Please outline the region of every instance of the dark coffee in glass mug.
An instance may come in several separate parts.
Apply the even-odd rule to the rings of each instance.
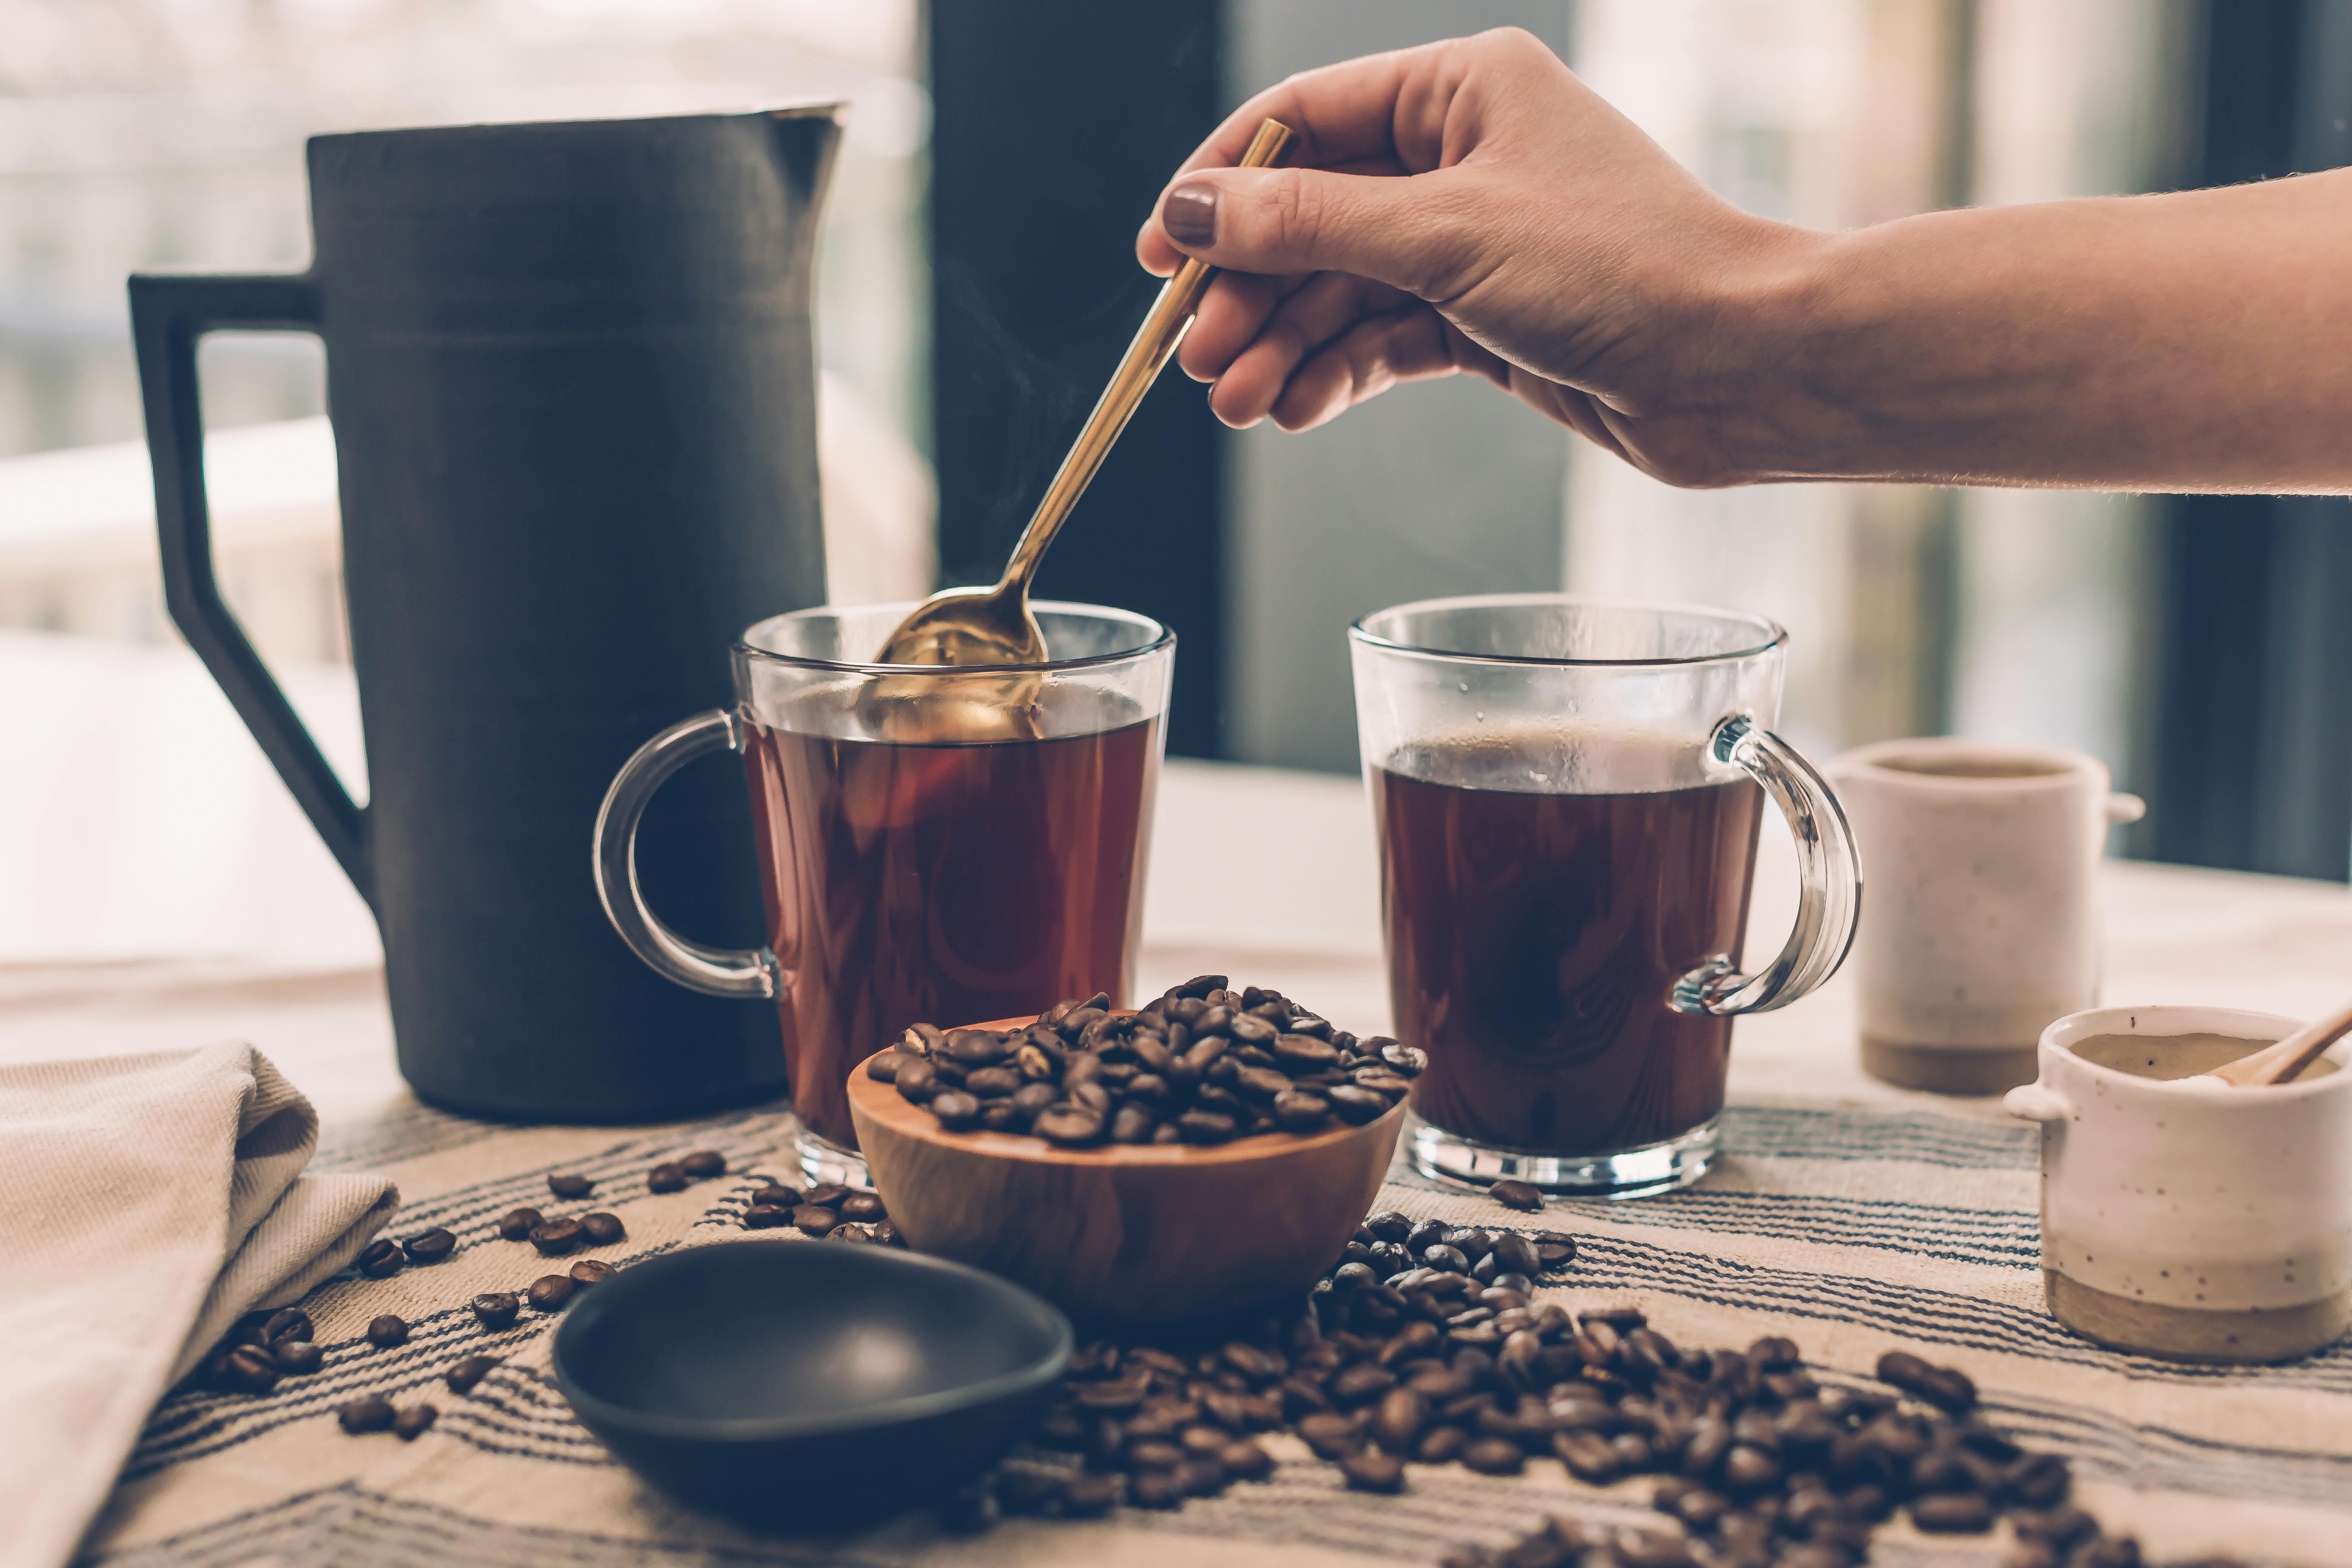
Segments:
[[[1102,991],[1124,1005],[1131,979],[1174,638],[1148,618],[1080,605],[1036,605],[1055,662],[1021,672],[862,665],[911,605],[805,611],[761,623],[734,649],[738,707],[691,718],[647,743],[614,781],[599,826],[596,875],[614,927],[647,963],[685,985],[776,1002],[805,1173],[817,1180],[864,1180],[845,1099],[850,1069],[918,1020],[950,1026],[1041,1011],[1061,998]],[[635,821],[658,784],[689,758],[726,748],[744,756],[770,946],[756,952],[709,950],[667,931],[643,903],[633,871]]]
[[[1429,602],[1370,616],[1352,633],[1360,741],[1381,848],[1385,933],[1395,1032],[1431,1058],[1414,1089],[1410,1155],[1424,1171],[1482,1181],[1511,1176],[1556,1191],[1622,1196],[1686,1184],[1708,1168],[1724,1097],[1732,1017],[1792,1002],[1832,973],[1851,941],[1861,884],[1852,840],[1835,798],[1810,766],[1766,728],[1777,712],[1786,635],[1769,622],[1725,612],[1516,595]],[[1756,847],[1766,794],[1778,801],[1797,835],[1804,885],[1796,931],[1774,963],[1751,976],[1738,972]]]

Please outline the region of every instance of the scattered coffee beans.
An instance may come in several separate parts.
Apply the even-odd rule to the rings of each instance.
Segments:
[[[241,1345],[227,1353],[222,1360],[216,1376],[220,1385],[232,1390],[259,1394],[268,1393],[281,1377],[281,1369],[269,1349],[257,1345]]]
[[[581,1215],[578,1222],[588,1245],[608,1245],[625,1239],[625,1228],[618,1216],[608,1212],[598,1211]]]
[[[385,1279],[399,1271],[406,1262],[406,1256],[399,1247],[390,1240],[380,1238],[368,1246],[360,1256],[356,1265],[360,1273],[371,1279]]]
[[[612,1277],[617,1271],[612,1264],[599,1259],[583,1259],[572,1264],[569,1271],[570,1278],[578,1288],[585,1289],[602,1283]]]
[[[576,1173],[551,1173],[547,1178],[548,1186],[554,1196],[567,1200],[575,1200],[587,1197],[593,1192],[594,1184],[589,1177]]]
[[[485,1355],[474,1355],[463,1359],[447,1369],[444,1375],[446,1385],[454,1392],[460,1394],[468,1394],[499,1363],[500,1358]]]
[[[545,1222],[532,1228],[528,1238],[542,1256],[561,1256],[577,1249],[586,1239],[585,1228],[581,1221],[568,1218]]]
[[[537,1208],[525,1206],[513,1209],[500,1218],[498,1228],[499,1236],[505,1240],[520,1241],[528,1239],[532,1230],[543,1222],[544,1216]]]
[[[404,1239],[401,1245],[410,1261],[421,1265],[436,1263],[446,1258],[456,1248],[456,1237],[446,1228],[436,1227]]]
[[[382,1314],[372,1320],[364,1333],[369,1342],[378,1348],[394,1348],[404,1343],[409,1336],[409,1324],[396,1314]]]
[[[655,1165],[648,1173],[647,1181],[648,1189],[655,1194],[669,1194],[681,1191],[688,1184],[689,1179],[682,1167],[674,1163]]]
[[[392,1429],[403,1441],[413,1441],[432,1426],[437,1419],[437,1408],[428,1404],[421,1404],[398,1411],[392,1423]]]
[[[1083,1518],[1115,1505],[1168,1510],[1273,1468],[1255,1434],[1286,1430],[1360,1490],[1402,1490],[1409,1460],[1509,1476],[1547,1457],[1594,1486],[1654,1476],[1652,1501],[1668,1527],[1648,1530],[1557,1520],[1498,1550],[1466,1544],[1444,1557],[1448,1568],[1851,1568],[1867,1557],[1872,1530],[1902,1509],[1921,1531],[1981,1534],[2007,1517],[2018,1539],[2004,1568],[2140,1568],[2138,1547],[2066,1503],[2072,1478],[2062,1457],[2031,1452],[1974,1415],[1975,1391],[1963,1374],[1897,1351],[1879,1363],[1892,1392],[1822,1388],[1805,1371],[1793,1341],[1767,1335],[1745,1350],[1687,1351],[1650,1327],[1639,1310],[1536,1302],[1537,1280],[1568,1266],[1576,1249],[1567,1236],[1459,1226],[1386,1212],[1370,1215],[1297,1319],[1269,1319],[1247,1337],[1212,1347],[1093,1342],[1076,1352],[1028,1440],[1033,1454],[1071,1456],[1059,1468],[1044,1458],[1013,1460],[992,1482],[1004,1512]]]
[[[743,1220],[746,1228],[757,1230],[776,1227],[792,1223],[794,1211],[775,1205],[756,1204],[746,1210]]]
[[[534,1310],[550,1313],[561,1310],[568,1303],[577,1289],[577,1283],[567,1275],[548,1275],[535,1280],[529,1288],[526,1293],[529,1303]]]
[[[680,1168],[690,1180],[707,1179],[723,1174],[726,1170],[726,1160],[722,1153],[715,1151],[700,1151],[687,1154],[678,1163]]]
[[[1216,1143],[1268,1131],[1304,1134],[1375,1121],[1401,1101],[1427,1060],[1420,1050],[1381,1037],[1360,1040],[1271,990],[1252,986],[1234,993],[1223,975],[1202,975],[1172,989],[1132,1016],[1113,1015],[1106,994],[1059,1003],[1025,1029],[1010,1032],[914,1026],[866,1066],[868,1078],[894,1084],[903,1100],[926,1106],[944,1128],[1033,1134],[1065,1148],[1118,1143]]]
[[[512,1324],[519,1314],[520,1303],[517,1296],[510,1292],[485,1292],[475,1296],[470,1302],[470,1310],[484,1328],[490,1330],[503,1329]]]
[[[337,1412],[338,1422],[346,1433],[353,1435],[370,1434],[391,1429],[398,1415],[389,1400],[379,1397],[371,1397],[343,1405]]]

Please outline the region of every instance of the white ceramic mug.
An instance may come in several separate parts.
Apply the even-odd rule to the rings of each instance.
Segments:
[[[2038,1042],[2039,1078],[2006,1097],[2011,1113],[2041,1123],[2042,1247],[2047,1305],[2063,1322],[2102,1342],[2171,1359],[2263,1363],[2305,1353],[2334,1342],[2352,1324],[2352,1042],[2328,1053],[2339,1070],[2273,1087],[2241,1089],[2210,1078],[2161,1081],[2085,1061],[2073,1047],[2095,1035],[2170,1037],[2208,1033],[2267,1043],[2294,1031],[2299,1021],[2274,1015],[2205,1007],[2158,1006],[2084,1011],[2053,1024]]]
[[[2063,749],[1937,738],[1888,741],[1847,752],[1827,767],[1853,824],[1871,880],[1854,944],[1864,1067],[1878,1078],[1906,1087],[1963,1094],[1994,1094],[2033,1078],[2035,1040],[2051,1021],[2095,1004],[2101,964],[2096,874],[2110,825],[2136,820],[2145,809],[2137,796],[2112,793],[2106,766],[2086,754]]]

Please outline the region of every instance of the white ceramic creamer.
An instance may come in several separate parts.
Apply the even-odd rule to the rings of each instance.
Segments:
[[[2137,797],[2111,792],[2108,770],[2094,757],[2063,749],[1931,737],[1880,742],[1842,755],[1827,767],[1853,825],[1871,881],[1855,939],[1863,1066],[1877,1078],[1904,1087],[1961,1094],[1995,1094],[2034,1077],[2036,1039],[2052,1021],[2096,1003],[2101,963],[2096,873],[2111,825],[2137,819],[2145,809]]]
[[[2087,1061],[2073,1047],[2109,1037],[2147,1037],[2147,1060],[2160,1061],[2185,1038],[2215,1035],[2268,1044],[2295,1030],[2298,1021],[2274,1015],[2204,1007],[2159,1006],[2085,1010],[2053,1023],[2038,1042],[2038,1080],[2011,1091],[2004,1104],[2012,1114],[2041,1123],[2042,1245],[2047,1304],[2064,1323],[2102,1342],[2170,1359],[2265,1363],[2307,1352],[2337,1340],[2352,1323],[2352,1041],[2327,1054],[2339,1068],[2269,1088],[2238,1089],[2209,1077],[2164,1081]]]

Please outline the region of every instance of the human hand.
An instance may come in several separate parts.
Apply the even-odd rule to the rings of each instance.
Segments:
[[[1360,59],[1294,77],[1244,102],[1182,166],[1138,238],[1139,259],[1159,276],[1195,256],[1222,268],[1177,356],[1187,374],[1213,384],[1210,405],[1223,422],[1241,428],[1270,416],[1286,430],[1309,429],[1398,382],[1472,371],[1654,474],[1682,484],[1718,484],[1745,479],[1732,437],[1758,402],[1730,390],[1768,372],[1770,354],[1739,294],[1764,287],[1808,236],[1743,214],[1721,201],[1579,79],[1538,38],[1519,29],[1505,29]],[[1265,117],[1284,121],[1297,132],[1286,167],[1254,172],[1233,167]]]

